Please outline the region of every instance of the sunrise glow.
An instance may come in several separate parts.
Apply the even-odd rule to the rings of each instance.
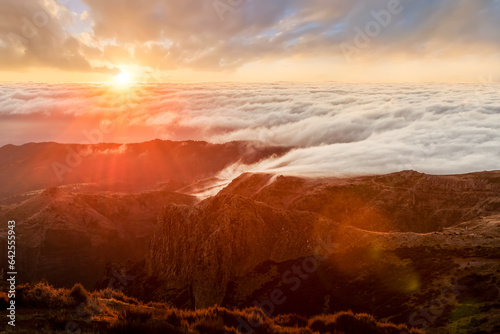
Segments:
[[[132,82],[131,74],[127,71],[122,71],[121,73],[115,76],[114,81],[115,85],[122,87],[124,87],[129,86]]]
[[[2,11],[6,19],[0,34],[0,51],[6,62],[0,66],[0,78],[5,81],[66,82],[114,82],[119,86],[130,86],[130,80],[160,82],[263,82],[278,81],[311,82],[326,81],[363,83],[370,82],[480,82],[482,76],[498,73],[500,61],[498,39],[500,7],[497,1],[482,2],[468,1],[457,2],[441,0],[430,3],[406,1],[339,1],[327,8],[322,1],[300,1],[281,6],[260,0],[255,6],[249,1],[210,0],[200,8],[198,1],[190,0],[179,6],[175,1],[151,0],[140,5],[124,0],[120,9],[106,1],[86,0],[59,1],[51,0],[35,0],[10,7],[8,0]],[[134,73],[126,73],[120,63],[134,68]],[[136,73],[154,73],[154,78],[147,77]],[[262,13],[269,14],[264,20]]]

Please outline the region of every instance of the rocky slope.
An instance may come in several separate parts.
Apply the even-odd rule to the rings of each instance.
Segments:
[[[278,208],[315,212],[330,218],[342,224],[346,224],[373,231],[398,231],[431,232],[479,217],[500,213],[500,172],[487,172],[462,175],[442,176],[427,175],[411,171],[406,171],[382,176],[372,176],[342,179],[311,179],[263,174],[245,174],[234,180],[222,193],[229,194],[237,194],[263,202]]]
[[[56,286],[71,286],[78,281],[91,288],[98,278],[102,276],[107,262],[131,260],[139,260],[143,258],[158,215],[164,205],[170,203],[194,204],[195,199],[191,196],[164,191],[160,191],[138,194],[86,193],[87,194],[72,193],[56,188],[49,188],[42,193],[19,204],[0,206],[0,217],[2,221],[16,220],[16,258],[19,282],[35,281],[44,278]],[[0,246],[6,250],[6,224],[0,228]],[[3,252],[2,265],[8,263]]]
[[[308,231],[294,234],[295,254],[288,256],[274,256],[260,250],[276,249],[280,243],[272,240],[273,234],[268,231],[257,240],[253,240],[251,229],[260,223],[246,221],[247,229],[239,227],[240,233],[234,232],[231,237],[198,239],[195,230],[203,224],[198,216],[194,225],[178,210],[179,216],[171,215],[177,209],[173,207],[164,212],[171,220],[163,216],[163,233],[174,233],[167,245],[161,243],[165,234],[155,234],[147,267],[148,273],[143,276],[139,267],[129,273],[137,278],[126,292],[134,292],[134,285],[145,286],[152,298],[190,307],[201,307],[217,304],[227,307],[247,307],[257,305],[273,315],[291,313],[305,315],[328,313],[349,309],[355,312],[366,312],[395,323],[406,323],[431,333],[494,332],[500,329],[500,242],[500,216],[492,216],[468,222],[436,232],[424,234],[410,232],[386,233],[366,231],[325,221],[313,248],[304,247],[296,238],[310,240]],[[250,206],[247,198],[225,196],[225,200]],[[262,210],[253,208],[248,213],[244,208],[238,210],[244,218]],[[191,239],[201,246],[188,256]],[[219,221],[223,217],[211,215],[211,221]],[[262,261],[254,266],[250,258]],[[143,291],[136,295],[144,297],[148,294]],[[263,247],[260,243],[264,241],[271,246]],[[253,202],[258,207],[266,205]],[[153,282],[150,274],[156,275]],[[274,223],[268,221],[261,226]],[[233,216],[233,222],[240,219]],[[193,304],[186,303],[192,298]],[[279,249],[287,251],[287,246]]]
[[[216,196],[200,203],[194,207],[171,205],[161,213],[151,244],[145,267],[137,266],[132,271],[137,278],[128,291],[152,299],[165,300],[187,307],[204,307],[217,304],[229,307],[260,305],[276,313],[316,314],[351,309],[356,312],[366,312],[392,321],[410,324],[436,333],[468,328],[489,332],[499,329],[500,301],[500,272],[498,172],[481,173],[458,176],[432,176],[411,172],[404,172],[391,175],[348,179],[308,179],[260,174],[244,174]]]

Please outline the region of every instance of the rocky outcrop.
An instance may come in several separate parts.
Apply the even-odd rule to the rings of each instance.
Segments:
[[[191,285],[196,307],[205,307],[222,303],[227,287],[228,282],[249,271],[261,263],[269,260],[279,262],[310,255],[323,253],[327,251],[321,241],[326,234],[339,233],[339,226],[329,219],[313,213],[277,209],[241,196],[233,195],[220,195],[203,202],[193,208],[188,206],[170,205],[160,215],[151,243],[147,264],[149,274],[160,278],[172,288],[180,289]]]

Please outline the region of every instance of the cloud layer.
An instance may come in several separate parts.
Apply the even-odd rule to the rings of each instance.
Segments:
[[[136,142],[158,138],[176,140],[204,140],[214,142],[225,142],[233,140],[255,140],[272,145],[297,146],[296,150],[280,158],[265,161],[255,166],[233,166],[226,171],[227,177],[246,171],[273,171],[292,174],[326,176],[392,172],[407,169],[443,174],[498,169],[500,165],[500,98],[498,86],[493,84],[421,85],[355,85],[328,83],[320,84],[277,84],[175,84],[143,85],[129,91],[115,91],[107,85],[48,85],[29,84],[0,86],[0,130],[3,135],[1,145],[10,143],[19,144],[31,141],[52,141],[85,143],[102,140],[109,142]]]

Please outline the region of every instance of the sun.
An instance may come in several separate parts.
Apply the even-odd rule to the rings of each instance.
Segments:
[[[120,74],[116,75],[114,79],[116,85],[121,86],[127,86],[131,84],[132,82],[130,73],[122,70]]]

